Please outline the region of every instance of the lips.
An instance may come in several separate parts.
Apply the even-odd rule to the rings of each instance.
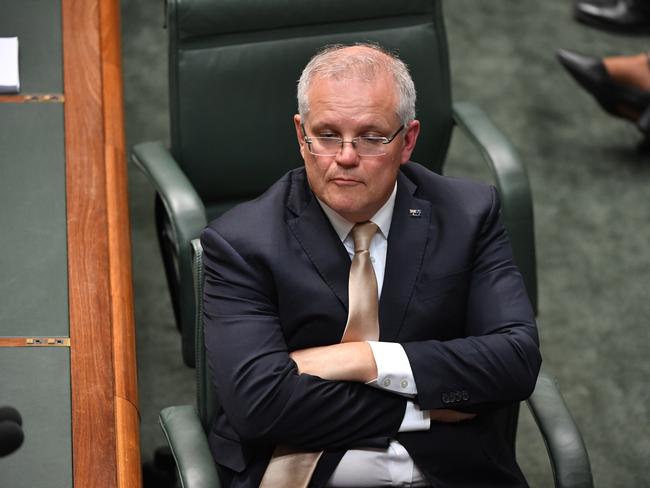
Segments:
[[[355,185],[362,184],[362,181],[357,179],[346,177],[335,177],[330,179],[330,182],[343,186],[351,186]]]

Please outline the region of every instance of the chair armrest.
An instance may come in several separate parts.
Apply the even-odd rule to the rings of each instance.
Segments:
[[[527,401],[528,406],[542,434],[551,463],[556,488],[593,488],[593,482],[589,459],[583,440],[566,404],[563,399],[557,386],[556,381],[542,370],[539,375],[533,395]]]
[[[473,104],[465,102],[458,102],[453,105],[453,120],[473,143],[477,145],[493,176],[502,201],[502,213],[504,225],[510,234],[515,260],[521,270],[533,308],[537,313],[537,287],[533,207],[529,181],[525,167],[521,162],[512,146],[503,134],[479,107]]]
[[[217,470],[209,448],[204,430],[193,406],[185,405],[166,408],[160,412],[159,422],[166,437],[176,463],[181,488],[221,488]]]
[[[155,189],[162,201],[170,220],[172,227],[174,242],[176,246],[188,246],[191,239],[198,237],[200,233],[207,223],[205,206],[191,183],[167,149],[159,142],[146,142],[134,146],[132,153],[132,160],[136,165],[146,176]]]

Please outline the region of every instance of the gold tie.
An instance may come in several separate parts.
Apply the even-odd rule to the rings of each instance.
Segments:
[[[365,341],[370,340],[376,341],[379,337],[378,308],[378,291],[377,282],[369,252],[370,242],[378,229],[377,225],[371,222],[364,222],[354,226],[351,232],[354,240],[355,252],[350,269],[348,293],[349,303],[348,320],[341,342]]]
[[[347,322],[341,342],[378,340],[379,336],[378,311],[378,291],[376,278],[369,254],[369,248],[372,238],[378,229],[377,225],[371,222],[355,224],[351,232],[354,242],[355,252],[350,269],[348,293],[349,309]],[[284,446],[277,446],[273,454],[260,484],[260,488],[276,488],[280,487],[295,488],[307,488],[322,452],[300,452]]]

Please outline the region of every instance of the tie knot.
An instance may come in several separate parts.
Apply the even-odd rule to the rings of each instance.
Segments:
[[[351,232],[354,242],[355,252],[358,252],[368,250],[373,236],[378,231],[378,227],[374,222],[366,221],[368,222],[358,223],[352,228]]]

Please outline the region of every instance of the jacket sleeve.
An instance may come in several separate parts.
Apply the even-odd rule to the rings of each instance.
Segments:
[[[358,383],[328,381],[309,375],[299,374],[295,363],[291,360],[278,316],[274,286],[270,274],[259,266],[254,267],[213,228],[209,227],[203,232],[201,239],[204,250],[205,285],[203,290],[205,335],[208,358],[217,395],[229,421],[243,440],[276,443],[307,449],[337,449],[364,446],[383,446],[396,435],[404,413],[406,400]]]
[[[434,340],[402,344],[411,364],[418,391],[417,401],[423,409],[451,408],[472,411],[525,399],[532,393],[541,363],[538,338],[533,311],[527,296],[522,278],[512,258],[512,253],[507,234],[499,219],[500,207],[496,190],[491,188],[491,204],[486,206],[476,243],[470,278],[465,325],[462,338],[446,341]]]

